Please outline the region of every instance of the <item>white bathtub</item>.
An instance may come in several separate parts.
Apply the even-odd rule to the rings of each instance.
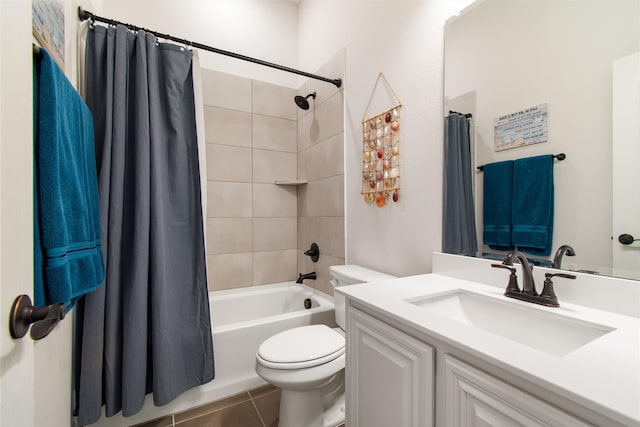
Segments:
[[[209,293],[213,331],[213,338],[215,365],[215,379],[209,383],[187,391],[165,406],[155,408],[151,394],[147,396],[142,410],[134,416],[124,417],[119,413],[112,417],[107,418],[103,416],[94,426],[120,427],[139,423],[201,405],[266,384],[255,372],[255,356],[258,346],[267,338],[277,333],[294,327],[320,323],[335,326],[333,298],[308,286],[289,282],[276,284],[213,292]],[[305,309],[303,301],[307,298],[311,299],[312,305],[310,309]]]

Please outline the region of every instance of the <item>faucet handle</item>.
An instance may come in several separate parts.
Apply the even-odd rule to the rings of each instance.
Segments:
[[[510,270],[511,272],[515,272],[516,270],[516,268],[512,266],[503,264],[500,264],[494,263],[490,265],[495,268],[502,268]]]
[[[576,276],[571,274],[565,273],[545,273],[545,278],[548,279],[552,278],[557,276],[558,277],[570,279],[576,279]]]
[[[516,269],[515,267],[503,264],[491,264],[492,267],[497,268],[501,268],[510,270],[509,282],[506,291],[505,289],[505,294],[521,293],[517,280]]]
[[[552,307],[558,307],[559,305],[557,297],[554,291],[552,279],[554,277],[559,277],[569,279],[576,279],[575,275],[564,273],[545,273],[545,279],[543,289],[539,297],[545,300],[543,304]]]

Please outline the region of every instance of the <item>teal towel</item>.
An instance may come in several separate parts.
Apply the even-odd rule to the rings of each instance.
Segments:
[[[60,69],[45,50],[41,49],[39,54],[34,55],[34,198],[34,302],[37,307],[54,303],[65,303],[68,311],[72,308],[79,297],[101,285],[104,277],[104,267],[100,241],[101,237],[93,121],[89,109]]]
[[[484,183],[483,187],[484,191],[483,212],[483,242],[491,248],[498,250],[509,250],[513,249],[511,237],[513,182],[513,160],[508,160],[484,165]]]
[[[514,161],[514,181],[512,222],[513,226],[512,239],[513,245],[523,252],[544,256],[550,255],[551,251],[553,226],[554,208],[553,155],[541,155],[543,156],[530,157]]]

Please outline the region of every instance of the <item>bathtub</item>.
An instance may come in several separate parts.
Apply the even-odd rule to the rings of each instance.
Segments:
[[[266,384],[255,372],[255,354],[260,344],[266,339],[276,333],[295,327],[313,324],[324,324],[335,326],[333,298],[308,286],[291,282],[282,283],[230,290],[209,292],[215,363],[215,380],[185,392],[163,407],[154,407],[152,395],[147,395],[143,407],[139,413],[130,417],[123,417],[120,413],[108,418],[103,416],[94,426],[120,427],[140,423],[224,398]],[[305,305],[306,298],[310,300],[311,307],[306,310]]]

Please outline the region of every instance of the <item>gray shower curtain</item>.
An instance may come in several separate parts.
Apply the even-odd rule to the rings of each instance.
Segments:
[[[469,119],[461,114],[450,114],[445,120],[444,155],[443,196],[443,252],[448,253],[475,256],[477,251],[477,243],[474,205],[472,187],[472,169]]]
[[[146,394],[152,393],[155,405],[164,405],[186,390],[210,381],[214,376],[213,351],[205,267],[205,258],[192,71],[192,53],[179,46],[158,43],[155,37],[142,31],[134,33],[122,26],[111,27],[93,26],[87,35],[85,97],[94,117],[104,259],[106,266],[105,286],[84,298],[79,305],[76,335],[76,411],[80,426],[98,421],[104,404],[107,417],[121,410],[125,417],[141,410]]]

